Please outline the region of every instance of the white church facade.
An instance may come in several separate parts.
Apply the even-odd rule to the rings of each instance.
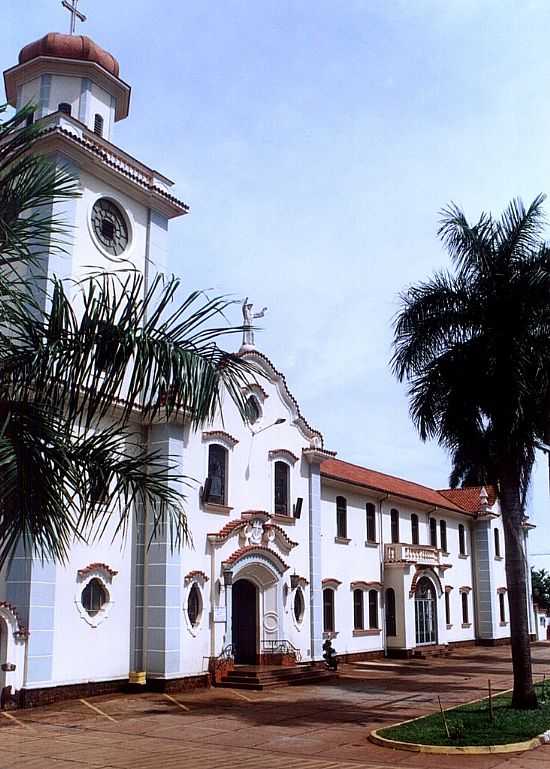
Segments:
[[[157,539],[147,548],[147,520],[137,518],[124,541],[108,532],[94,545],[75,544],[67,564],[39,563],[20,551],[0,575],[0,690],[23,706],[84,692],[105,691],[145,678],[150,687],[208,686],[222,660],[230,665],[322,661],[323,644],[328,638],[342,660],[388,655],[409,656],[466,644],[506,642],[509,632],[503,533],[498,503],[491,489],[438,490],[341,461],[325,446],[322,433],[307,422],[283,375],[248,337],[240,352],[259,366],[264,376],[248,388],[248,421],[244,423],[229,397],[220,416],[202,431],[192,431],[179,419],[151,426],[151,441],[177,459],[185,475],[202,481],[187,491],[186,508],[193,544],[172,553],[169,542]],[[110,256],[122,256],[149,275],[166,269],[169,220],[189,211],[171,192],[171,182],[112,143],[114,124],[129,114],[130,87],[120,78],[117,60],[84,36],[51,34],[22,49],[18,64],[4,73],[8,103],[17,108],[33,102],[41,129],[35,148],[71,168],[79,179],[83,196],[62,206],[63,217],[75,230],[68,254],[51,256],[48,273],[77,278],[92,266],[106,266]]]

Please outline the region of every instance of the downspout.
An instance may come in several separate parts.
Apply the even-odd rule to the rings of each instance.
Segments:
[[[474,521],[469,523],[468,527],[470,542],[470,556],[472,583],[472,590],[473,594],[472,603],[472,607],[474,618],[475,644],[481,639],[478,599],[478,567],[476,541],[477,535],[474,529],[475,525],[475,518]]]
[[[385,656],[387,656],[386,639],[386,606],[384,580],[384,552],[383,529],[382,520],[383,522],[383,502],[389,499],[390,494],[386,494],[378,500],[378,510],[379,554],[379,568],[380,584],[382,585],[381,596],[382,615],[381,634],[382,648]]]

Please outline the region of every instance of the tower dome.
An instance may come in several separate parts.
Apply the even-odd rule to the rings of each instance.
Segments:
[[[119,64],[114,56],[100,47],[89,37],[82,35],[74,35],[58,33],[48,33],[41,38],[26,45],[19,53],[19,65],[24,64],[42,56],[63,59],[71,59],[96,63],[115,77],[119,78]]]

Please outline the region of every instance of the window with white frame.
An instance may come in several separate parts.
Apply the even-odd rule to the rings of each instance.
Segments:
[[[290,513],[289,505],[290,489],[290,469],[288,463],[281,461],[274,462],[274,510],[275,514],[288,516]]]
[[[205,490],[205,501],[208,502],[221,505],[226,505],[227,495],[227,476],[228,452],[226,448],[219,444],[210,444],[208,451],[208,475]]]

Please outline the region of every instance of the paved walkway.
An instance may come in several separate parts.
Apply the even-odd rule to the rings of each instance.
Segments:
[[[0,714],[0,769],[181,769],[372,769],[411,767],[426,769],[545,769],[550,766],[550,746],[521,754],[463,757],[420,755],[378,747],[367,741],[368,730],[435,710],[438,694],[445,706],[474,699],[485,694],[488,676],[495,690],[510,687],[511,678],[510,650],[506,647],[456,652],[451,658],[426,661],[346,665],[334,684],[279,689],[267,692],[248,692],[220,689],[170,696],[158,694],[108,696],[71,701],[53,706]],[[536,674],[550,673],[550,644],[534,646],[533,653]]]

